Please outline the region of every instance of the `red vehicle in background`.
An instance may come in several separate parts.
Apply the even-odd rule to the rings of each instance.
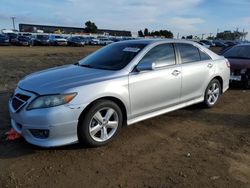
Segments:
[[[242,44],[236,45],[223,52],[223,54],[222,55],[229,60],[230,64],[231,72],[230,81],[232,82],[236,82],[241,83],[244,88],[250,88],[250,43],[244,43],[246,44]]]

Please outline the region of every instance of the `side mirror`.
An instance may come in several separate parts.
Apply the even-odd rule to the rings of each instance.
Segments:
[[[155,70],[156,66],[155,67],[155,63],[149,62],[140,62],[137,66],[136,68],[139,72],[144,71],[146,71]]]

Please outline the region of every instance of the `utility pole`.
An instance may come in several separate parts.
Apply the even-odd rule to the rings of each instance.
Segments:
[[[14,17],[11,17],[13,25],[13,30],[15,30],[15,21],[16,17],[12,16]]]
[[[202,41],[203,39],[203,38],[205,34],[202,34]]]
[[[178,40],[179,38],[179,33],[178,31],[177,38]]]
[[[243,28],[242,42],[243,41],[245,41],[245,29]]]

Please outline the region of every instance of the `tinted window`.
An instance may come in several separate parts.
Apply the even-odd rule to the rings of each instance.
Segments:
[[[187,44],[178,44],[178,46],[181,58],[182,63],[188,63],[198,61],[200,61],[200,56],[198,48],[194,47],[193,45]]]
[[[146,46],[146,44],[136,43],[116,43],[111,45],[110,45],[103,48],[94,53],[80,61],[80,65],[92,68],[102,69],[113,70],[119,70],[123,68]]]
[[[48,39],[50,37],[47,35],[37,35],[37,39]]]
[[[211,57],[205,53],[199,50],[200,54],[200,57],[201,61],[210,60],[211,60]]]
[[[224,56],[227,58],[233,58],[246,59],[250,59],[250,45],[245,45],[247,46],[235,46],[231,48],[224,53]]]
[[[174,65],[175,63],[175,57],[174,48],[172,44],[163,44],[159,45],[150,50],[143,58],[140,63],[145,63],[149,62],[156,63],[161,66]]]

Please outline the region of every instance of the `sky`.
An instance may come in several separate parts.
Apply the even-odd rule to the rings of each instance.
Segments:
[[[135,33],[141,29],[148,28],[150,31],[164,29],[171,30],[176,38],[178,32],[180,37],[192,34],[199,36],[204,33],[207,36],[216,34],[217,30],[221,31],[228,30],[234,31],[235,30],[243,31],[243,29],[249,33],[246,39],[250,40],[250,0],[89,0],[91,1],[83,0],[0,0],[0,29],[12,29],[12,23],[10,17],[16,16],[16,28],[21,23],[44,24],[65,26],[84,27],[84,23],[89,20],[96,23],[97,27],[103,29],[110,29],[129,30]]]

